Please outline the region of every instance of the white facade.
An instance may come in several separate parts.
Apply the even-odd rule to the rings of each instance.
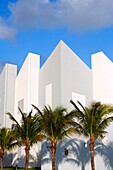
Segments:
[[[74,99],[74,101],[79,100],[83,103],[85,104],[89,104],[93,99],[93,75],[92,70],[89,69],[78,57],[63,41],[60,41],[60,42],[50,56],[46,62],[42,67],[39,74],[39,98],[42,98],[39,102],[39,108],[42,109],[46,103],[45,102],[45,96],[46,96],[44,88],[49,84],[52,84],[52,107],[53,109],[58,106],[61,105],[67,108],[70,110],[72,109],[72,105],[69,103],[70,99]],[[59,170],[66,169],[64,170],[69,170],[80,169],[80,166],[79,169],[76,165],[72,164],[71,167],[69,163],[61,163],[59,166]],[[46,164],[42,164],[41,169],[44,170],[51,170],[51,164],[44,163]],[[48,157],[46,154],[45,158],[48,159]],[[47,150],[45,148],[44,152]],[[77,100],[76,96],[77,97],[79,98]],[[89,169],[89,165],[87,168]],[[64,154],[64,149],[63,152]],[[58,158],[59,160],[59,155]]]
[[[86,96],[86,102],[87,104],[91,101],[93,100],[93,88],[92,90],[93,85],[93,81],[92,70],[89,69],[78,57],[63,41],[60,41],[60,42],[40,70],[39,75],[39,99],[42,98],[39,101],[39,107],[42,109],[45,104],[45,88],[48,84],[52,84],[52,107],[54,108],[60,105],[62,105],[68,108],[68,109],[72,109],[72,108],[69,102],[72,97],[72,92],[77,93]]]
[[[29,53],[19,73],[16,78],[15,83],[15,98],[14,111],[15,109],[14,115],[18,121],[21,120],[21,116],[18,110],[18,108],[19,106],[21,110],[22,109],[23,112],[28,113],[31,111],[31,104],[38,106],[38,82],[39,76],[40,60],[40,56],[35,54]],[[40,167],[40,160],[37,160],[37,156],[41,149],[41,145],[39,142],[36,146],[35,144],[30,151],[30,155],[32,152],[32,156],[30,156],[30,161],[29,165],[33,166],[32,165],[32,161],[34,160],[34,167]],[[25,163],[25,154],[24,147],[20,148],[18,148],[14,153],[16,152],[17,153],[13,161],[14,165],[18,164],[19,167],[24,167]],[[17,163],[16,161],[18,157],[19,161]]]
[[[4,112],[11,112],[20,121],[20,116],[18,112],[18,107],[20,107],[24,112],[28,113],[31,109],[31,104],[38,106],[42,110],[44,107],[44,105],[50,105],[53,109],[56,107],[61,105],[65,107],[70,111],[73,108],[69,101],[71,99],[75,101],[79,100],[83,105],[89,105],[93,100],[97,101],[101,101],[103,103],[113,103],[113,77],[112,79],[113,71],[113,64],[102,51],[92,55],[92,70],[84,64],[78,56],[62,41],[60,42],[49,57],[41,69],[40,66],[40,56],[35,54],[29,53],[18,75],[16,77],[16,66],[6,64],[0,76],[0,106],[1,122],[2,126],[6,126],[7,119]],[[60,170],[64,169],[69,170],[69,169],[74,170],[84,169],[89,170],[90,168],[90,163],[88,164],[87,156],[86,152],[89,153],[88,147],[87,149],[83,147],[84,141],[77,141],[72,145],[81,153],[82,153],[78,160],[78,156],[69,155],[69,157],[65,157],[64,152],[64,146],[68,147],[70,153],[70,145],[72,141],[68,142],[69,145],[62,144],[57,150],[56,160]],[[97,155],[95,160],[96,168],[97,170],[101,166],[103,170],[109,169],[104,165],[103,160],[100,156]],[[18,157],[20,162],[18,166],[24,166],[24,160],[22,165],[21,156],[23,159],[25,155],[21,147],[17,152],[14,162]],[[40,144],[36,144],[32,150],[33,159],[36,159],[36,155],[39,154],[41,149]],[[51,163],[47,163],[41,165],[41,170],[51,170]],[[107,136],[108,142],[113,141],[113,137],[112,132],[113,126],[111,125],[108,130],[111,134]],[[76,163],[69,163],[69,161],[65,162],[65,160],[70,158],[74,158]],[[49,153],[42,158],[42,162],[44,162],[44,158],[47,158],[46,161],[49,160]],[[47,152],[47,148],[42,143],[42,151]],[[34,165],[35,166],[40,166],[40,161]],[[80,148],[80,144],[82,144]],[[37,160],[34,161],[37,162]],[[110,168],[113,169],[113,167]]]
[[[27,113],[30,112],[31,108],[31,104],[38,105],[38,82],[39,76],[40,60],[40,56],[35,54],[29,53],[19,73],[16,78],[15,83],[15,102],[14,107],[15,113],[14,111],[14,116],[19,118],[18,109],[18,103],[19,101],[23,101],[23,111]]]
[[[103,103],[113,103],[113,77],[112,79],[113,75],[113,64],[110,60],[103,52],[98,52],[100,53],[93,54],[92,57],[92,63],[93,79],[93,100],[97,100],[102,102]]]
[[[14,111],[14,94],[15,84],[15,80],[17,73],[17,66],[15,65],[10,64],[6,64],[4,68],[1,73],[0,78],[0,123],[1,127],[5,127],[3,126],[10,127],[11,125],[11,121],[9,121],[9,116],[8,116],[4,113],[8,112],[11,112],[13,115]]]

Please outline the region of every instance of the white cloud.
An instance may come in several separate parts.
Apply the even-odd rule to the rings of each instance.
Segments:
[[[16,32],[12,30],[14,29],[11,29],[4,25],[0,25],[0,39],[8,39],[12,41],[14,41],[15,38],[14,37],[15,34],[13,33]]]
[[[29,28],[27,29],[32,28],[38,29],[42,28],[47,29],[58,27],[56,26],[60,24],[60,23],[57,18],[58,18],[58,11],[56,8],[55,10],[56,6],[57,3],[51,3],[47,0],[18,0],[17,3],[13,4],[9,4],[9,8],[12,14],[11,18],[16,26],[24,29]]]
[[[113,24],[113,0],[58,0],[54,3],[52,3],[48,0],[18,0],[15,4],[9,5],[9,7],[12,13],[12,17],[15,24],[16,25],[23,28],[38,28],[38,29],[42,28],[47,29],[59,27],[66,27],[71,30],[76,31],[82,31],[90,29],[97,29],[110,26]]]
[[[99,29],[112,26],[113,24],[113,0],[56,0],[56,2],[50,2],[50,0],[18,0],[17,2],[9,4],[9,9],[11,13],[10,18],[9,16],[8,21],[10,21],[10,27],[2,24],[0,24],[0,30],[1,30],[0,34],[0,38],[2,38],[6,37],[11,38],[14,34],[14,30],[25,29],[39,29],[41,28],[46,29],[50,29],[61,28],[65,27],[69,30],[76,32]],[[2,31],[3,33],[2,35],[1,33]]]
[[[0,39],[9,39],[10,41],[14,41],[15,37],[14,39],[15,35],[15,30],[14,29],[9,27],[6,23],[5,20],[4,21],[2,17],[0,17]]]
[[[105,27],[111,26],[113,23],[113,1],[111,0],[70,0],[61,0],[60,6],[62,14],[62,18],[64,23],[67,27],[69,29],[77,31],[82,31],[95,29],[99,29]]]

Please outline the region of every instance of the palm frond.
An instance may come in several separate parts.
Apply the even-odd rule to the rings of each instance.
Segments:
[[[10,119],[15,122],[19,127],[20,125],[16,119],[15,119],[11,113],[8,112],[5,114],[9,115]]]
[[[39,108],[32,104],[33,107],[35,107],[33,108],[37,110],[40,115],[44,118],[43,114],[42,113]]]
[[[81,111],[80,110],[75,103],[71,100],[70,99],[70,103],[75,107],[76,111],[77,109],[80,113]]]
[[[113,107],[112,105],[102,104],[100,103],[102,102],[93,102],[89,107],[85,107],[85,109],[80,102],[78,102],[79,104],[82,108],[82,110],[79,109],[75,103],[71,100],[71,102],[75,108],[75,109],[71,111],[70,115],[74,116],[78,123],[83,129],[84,130],[80,132],[83,133],[84,136],[89,137],[91,136],[91,130],[92,128],[92,133],[95,139],[98,139],[103,138],[106,133],[105,129],[108,127],[113,120],[113,116],[109,116],[113,113]]]

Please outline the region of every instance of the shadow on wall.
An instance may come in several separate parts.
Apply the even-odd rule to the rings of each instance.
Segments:
[[[90,163],[91,158],[89,145],[89,141],[86,142],[86,144],[83,140],[75,139],[77,138],[73,139],[69,141],[69,145],[71,146],[70,152],[70,156],[74,155],[73,156],[73,158],[67,158],[66,161],[72,163],[70,164],[75,164],[79,167],[81,167],[81,170],[85,170],[85,166],[89,163]],[[101,142],[97,142],[96,140],[95,145],[94,156],[95,156],[99,153],[97,152],[103,148],[103,143]]]
[[[59,143],[57,144],[56,161],[56,170],[58,170],[59,165],[64,162],[67,162],[71,164],[76,165],[82,170],[85,170],[85,166],[89,163],[90,159],[90,153],[89,144],[89,140],[87,143],[87,147],[85,147],[84,142],[83,140],[80,140],[76,138],[72,139],[63,141],[65,142]],[[105,166],[108,168],[106,169],[113,169],[113,143],[111,142],[106,145],[101,142],[95,142],[95,149],[94,154],[96,155],[94,156],[99,155],[103,158]],[[42,164],[49,163],[50,163],[52,159],[51,148],[49,147],[47,147],[46,142],[43,142],[42,145],[42,151],[37,153],[35,157],[34,156],[30,154],[29,157],[29,166],[32,167],[40,167],[40,161]],[[12,166],[12,160],[15,158],[16,154],[17,153],[7,153],[6,151],[4,161],[4,167],[11,166]],[[17,159],[13,162],[13,166],[19,165],[17,166],[19,167],[24,167],[25,165],[25,156],[23,156],[19,159]],[[68,151],[68,155],[66,157],[65,153],[65,149],[69,150]]]
[[[66,160],[66,156],[64,152],[65,148],[67,147],[67,143],[62,142],[61,144],[60,141],[57,145],[57,151],[55,157],[56,161],[55,159],[56,165],[56,170],[58,170],[59,164]],[[52,159],[52,157],[51,148],[49,147],[47,147],[46,142],[44,142],[42,143],[41,156],[41,164],[44,165],[46,163],[50,163]]]
[[[40,168],[41,166],[41,151],[37,153],[36,151],[35,156],[31,155],[33,154],[29,154],[29,167],[36,168],[34,167]],[[27,156],[23,155],[21,157],[16,159],[13,163],[13,167],[25,168],[23,167],[25,167],[26,157]]]
[[[20,158],[14,159],[17,157],[17,153],[9,153],[5,152],[4,162],[3,163],[4,167],[20,167],[24,168],[25,166],[26,156],[21,156]],[[36,156],[34,156],[30,154],[29,155],[29,166],[31,167],[35,167],[40,168],[41,166],[41,151],[37,153],[36,151],[35,155]],[[1,164],[1,159],[0,162]]]
[[[37,151],[35,155],[37,156],[35,158],[34,156],[30,154],[29,157],[30,162],[29,160],[29,166],[31,167],[35,167],[40,168],[41,166],[41,151],[37,153]]]
[[[69,147],[70,145],[69,156],[73,155],[73,157],[65,159],[67,160],[65,161],[72,163],[70,164],[75,164],[79,167],[81,167],[81,170],[85,170],[85,167],[88,162],[89,164],[90,158],[90,149],[89,151],[88,143],[86,143],[87,145],[85,148],[85,142],[81,140],[79,140],[75,138],[75,139],[70,140],[68,143]]]
[[[56,161],[56,170],[58,170],[60,163],[67,162],[71,164],[76,165],[82,170],[85,170],[85,166],[89,163],[90,163],[91,156],[90,154],[89,141],[87,141],[87,147],[85,147],[85,142],[76,138],[68,140],[67,140],[61,143],[59,143],[57,144]],[[95,145],[94,156],[99,155],[103,158],[105,166],[109,169],[109,168],[113,169],[113,143],[109,143],[108,145],[105,145],[101,142],[97,142],[96,140]],[[44,143],[43,141],[42,145],[41,158],[41,164],[43,165],[46,163],[50,163],[52,159],[51,149],[50,147],[48,148],[45,141]],[[65,149],[69,150],[68,151],[68,155],[66,157],[65,153]]]
[[[11,167],[12,165],[12,161],[14,157],[15,159],[16,153],[12,154],[14,153],[9,153],[5,152],[5,158],[4,156],[3,166],[6,167]],[[1,165],[1,161],[0,159],[0,163]]]
[[[102,144],[101,147],[98,148],[97,151],[99,155],[103,158],[104,162],[104,165],[108,168],[106,169],[111,169],[109,168],[113,169],[113,142],[110,142],[106,145]]]
[[[71,164],[73,164],[81,167],[82,170],[85,170],[85,166],[90,160],[90,152],[89,147],[85,148],[84,143],[85,145],[84,141],[80,140],[79,140],[75,138],[76,139],[66,140],[64,142],[60,143],[57,144],[56,161],[56,170],[58,170],[58,168],[60,164],[60,163],[67,162]],[[51,162],[52,158],[51,149],[46,147],[46,143],[45,141],[42,145],[42,150],[41,155],[42,153],[42,159],[41,161],[42,165],[46,163],[47,163]],[[65,150],[68,150],[68,155],[66,156],[65,154]]]

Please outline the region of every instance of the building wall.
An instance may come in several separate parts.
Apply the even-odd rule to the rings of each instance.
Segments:
[[[52,107],[54,108],[60,105],[61,103],[61,47],[60,42],[58,45],[52,53],[48,59],[42,67],[39,73],[39,108],[42,109],[43,109],[45,104],[47,104],[46,100],[47,96],[46,96],[47,92],[46,94],[46,89],[47,85],[51,84],[51,91],[52,91],[50,95],[52,96]],[[49,93],[47,94],[49,95]],[[51,96],[48,96],[49,97]]]
[[[113,64],[111,60],[110,62],[110,59],[102,52],[98,52],[100,53],[93,54],[92,57],[92,63],[93,79],[93,96],[94,100],[101,101],[103,103],[113,103]]]
[[[18,75],[16,78],[15,85],[15,117],[20,123],[21,117],[21,115],[18,110],[18,107],[20,107],[24,113],[28,113],[30,112],[32,108],[31,104],[38,105],[38,92],[39,76],[40,60],[40,56],[35,54],[29,53]],[[30,153],[30,157],[29,162],[30,160],[29,166],[36,166],[40,167],[40,157],[39,155],[39,160],[37,160],[37,157],[40,152],[41,148],[40,143],[38,143],[31,148]],[[14,167],[17,163],[19,167],[24,167],[25,165],[25,154],[24,147],[21,148],[17,148],[19,149],[15,150],[16,155],[13,161],[13,162]],[[34,159],[34,165],[32,162]],[[18,162],[17,160],[18,158]]]
[[[31,104],[38,105],[38,74],[40,66],[40,56],[30,53],[29,53],[19,73],[17,77],[16,76],[15,87],[15,116],[19,118],[18,109],[18,102],[22,101],[23,99],[23,112],[27,112],[26,113],[30,112],[31,108]]]
[[[86,104],[89,104],[91,100],[92,102],[93,96],[93,77],[92,70],[89,69],[83,62],[65,43],[61,41],[61,104],[66,106],[68,109],[72,109],[72,107],[69,101],[72,99],[72,93],[76,93],[85,96],[86,100]],[[78,99],[76,98],[76,100],[80,100]],[[81,100],[80,102],[82,102]]]
[[[79,100],[87,105],[91,103],[93,100],[100,101],[103,103],[113,103],[113,92],[112,87],[113,81],[112,77],[113,73],[113,65],[111,61],[101,52],[93,55],[92,58],[92,70],[89,69],[66,45],[66,44],[61,41],[58,45],[53,53],[54,55],[54,62],[56,56],[59,66],[54,64],[55,70],[51,67],[50,63],[45,63],[48,64],[43,66],[43,70],[45,70],[41,76],[42,82],[41,86],[43,86],[43,80],[47,82],[51,75],[57,72],[60,73],[59,77],[61,78],[60,87],[60,93],[62,94],[57,93],[56,95],[61,97],[60,101],[60,105],[62,105],[71,110],[72,108],[71,104],[69,103],[70,99]],[[77,136],[73,136],[73,138],[68,141],[63,145],[57,148],[56,159],[57,168],[60,170],[64,169],[66,170],[70,169],[72,170],[77,169],[75,170],[83,169],[87,170],[91,169],[90,160],[90,151],[88,146],[87,148],[84,147],[85,141],[89,147],[89,144],[88,141],[82,138],[73,139]],[[41,170],[51,170],[52,166],[51,165],[51,150],[48,150],[46,146],[46,142],[42,144],[42,155],[45,155],[42,158],[42,163]],[[98,153],[95,157],[95,165],[96,169],[103,168],[101,169],[106,170],[109,168],[105,164],[102,157]],[[107,144],[111,141],[113,141],[113,137],[112,133],[113,125],[108,128],[107,143],[106,143],[107,154],[110,154],[110,152]],[[66,157],[64,154],[64,148],[67,147],[69,154],[70,155]],[[95,143],[95,150],[99,145],[102,146],[102,143]],[[60,48],[59,53],[59,59],[56,54],[57,48]],[[42,92],[43,100],[44,104],[44,88],[39,92]],[[73,154],[70,154],[72,145],[74,146],[73,150]],[[60,65],[61,71],[58,70]],[[54,81],[51,79],[51,84]],[[100,154],[102,151],[100,148]],[[45,68],[48,66],[48,69]],[[47,84],[45,83],[44,87]],[[51,61],[53,61],[52,59],[51,57]],[[74,152],[75,149],[75,154]]]
[[[13,114],[14,114],[14,94],[15,84],[15,80],[17,73],[17,67],[16,65],[6,64],[0,76],[0,121],[1,127],[8,127],[8,129],[11,125],[11,121],[9,120],[9,116],[4,113],[9,112]]]
[[[100,53],[97,53],[93,55],[92,56],[92,62],[93,78],[93,92],[94,100],[97,101],[101,101],[103,103],[113,104],[113,65],[112,61],[108,60],[110,59],[102,52],[98,52]],[[108,129],[109,132],[107,136],[108,141],[112,141],[113,139],[112,131],[113,127],[113,125],[111,124]]]
[[[103,103],[113,104],[113,65],[112,61],[102,52],[98,52],[100,53],[93,54],[92,57],[92,62],[93,80],[93,99],[96,101],[101,101]],[[112,161],[113,157],[111,153],[113,149],[112,145],[111,146],[110,141],[112,144],[113,139],[113,132],[112,134],[113,128],[113,123],[111,123],[111,124],[107,129],[108,133],[103,141],[104,142],[106,146],[105,148],[106,156],[108,156],[108,160],[109,160],[106,164],[106,160],[103,161],[102,157],[98,155],[98,156],[95,157],[96,165],[98,167],[102,167],[102,169],[107,170],[109,168],[113,169],[113,166],[109,166],[106,167],[104,163],[107,165],[111,164],[111,159]],[[109,146],[110,143],[110,148]]]
[[[6,69],[4,68],[0,76],[0,119],[1,117],[0,122],[2,128],[5,124],[5,116],[4,118],[5,114],[5,106],[6,100],[5,102],[5,97],[6,89],[5,91],[6,87],[5,89],[6,85],[6,78],[5,80],[6,76]]]
[[[31,109],[31,104],[38,106],[42,110],[45,104],[47,105],[49,104],[53,109],[58,106],[62,105],[70,110],[73,108],[69,101],[72,99],[76,102],[78,99],[83,105],[87,105],[93,100],[100,101],[103,103],[113,103],[113,77],[112,79],[113,71],[113,63],[102,52],[92,55],[92,70],[89,69],[78,57],[62,40],[60,42],[40,70],[40,56],[30,53],[28,55],[17,77],[16,76],[17,70],[16,66],[6,64],[0,76],[0,117],[1,125],[9,127],[10,125],[8,117],[4,114],[7,112],[11,112],[16,118],[19,122],[21,117],[18,111],[18,105],[23,111],[28,113]],[[71,169],[72,170],[76,169],[77,170],[81,169],[90,170],[90,161],[88,164],[89,156],[89,147],[85,148],[84,145],[85,139],[74,136],[70,141],[66,141],[58,146],[57,150],[56,159],[57,165],[59,166],[59,170],[63,169],[67,170]],[[42,163],[45,160],[46,163],[41,165],[41,170],[51,170],[51,161],[47,163],[51,157],[51,152],[47,150],[46,143],[42,142]],[[30,157],[30,166],[40,166],[40,143],[33,146]],[[25,161],[25,157],[24,148],[20,148],[17,150],[15,150],[13,154],[16,155],[13,161],[14,167],[17,163],[19,167],[24,167]],[[95,158],[95,163],[96,169],[102,168],[104,170],[108,169],[104,164],[103,158],[98,155]],[[68,148],[70,154],[72,145],[78,153],[78,157],[73,154],[67,157],[64,155],[64,151],[65,147]],[[111,125],[108,129],[107,141],[106,148],[108,147],[108,143],[113,141],[113,137],[112,133],[113,125]],[[108,155],[110,152],[108,150]],[[95,149],[97,145],[96,143]],[[72,159],[74,163],[72,163]]]
[[[79,99],[74,98],[74,101],[80,99],[81,103],[85,98],[85,102],[88,104],[93,98],[93,77],[92,72],[76,55],[63,41],[60,41],[60,42],[56,48],[53,52],[48,60],[45,64],[40,71],[40,82],[39,80],[40,85],[39,86],[41,87],[39,91],[40,91],[40,95],[41,103],[43,100],[43,104],[39,106],[42,110],[44,105],[45,97],[45,86],[50,83],[51,83],[53,88],[52,91],[53,96],[52,94],[53,100],[52,98],[53,105],[53,109],[57,106],[61,105],[67,108],[70,110],[73,108],[69,101],[72,99],[72,93],[74,93],[73,97],[74,96],[79,96]],[[57,148],[58,153],[56,159],[57,164],[59,165],[59,170],[65,169],[66,170],[70,169],[73,170],[76,168],[78,170],[79,168],[74,164],[63,162],[65,158],[65,155],[60,155],[65,152],[63,151],[65,150],[61,148]],[[42,164],[41,169],[44,170],[51,170],[51,162],[47,163],[45,160],[49,159],[52,156],[49,156],[49,152],[51,153],[51,151],[47,151],[46,144],[42,143],[42,155],[47,152],[43,158],[42,156]],[[68,140],[68,143],[71,147],[71,142],[70,144]],[[89,165],[88,164],[87,169],[89,169]],[[62,149],[62,153],[59,152]],[[46,163],[43,164],[44,160]],[[60,165],[58,162],[60,161]],[[72,158],[74,158],[73,155]]]

